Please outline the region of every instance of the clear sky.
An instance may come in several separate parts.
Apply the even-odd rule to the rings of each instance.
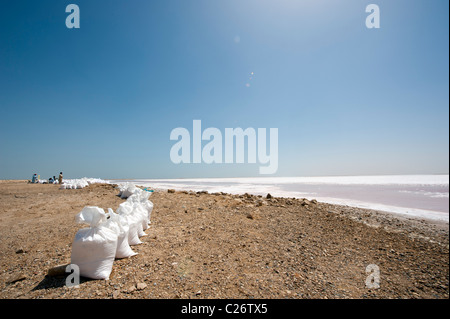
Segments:
[[[101,0],[39,1],[1,0],[0,5],[0,179],[28,179],[36,172],[46,179],[63,171],[66,178],[90,177],[109,178],[158,178],[259,176],[259,164],[173,164],[168,153],[175,142],[168,138],[175,127],[185,127],[192,133],[193,119],[201,119],[203,128],[214,127],[224,132],[225,128],[279,128],[278,176],[370,175],[387,174],[447,174],[449,163],[449,2],[445,0],[367,0],[181,0],[123,1]],[[72,2],[80,7],[80,29],[67,29],[65,8]],[[366,5],[376,3],[380,9],[380,29],[366,29]]]

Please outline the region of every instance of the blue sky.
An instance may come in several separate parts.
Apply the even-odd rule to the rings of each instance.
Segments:
[[[0,3],[0,179],[29,178],[35,172],[46,178],[63,171],[65,177],[136,178],[229,177],[258,176],[259,164],[173,164],[168,153],[175,142],[168,138],[175,127],[183,127],[192,131],[193,119],[201,119],[203,128],[277,128],[279,132],[278,176],[370,175],[387,174],[447,174],[449,161],[449,30],[448,1],[276,0],[218,0],[86,1],[4,1]],[[381,29],[369,29],[365,27],[366,5],[376,3],[380,9]],[[76,3],[80,9],[80,29],[66,29],[66,5]]]

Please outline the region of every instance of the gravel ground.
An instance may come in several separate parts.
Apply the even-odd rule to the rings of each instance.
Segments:
[[[56,266],[70,263],[71,247],[75,234],[82,226],[75,223],[74,216],[85,206],[91,205],[115,210],[124,199],[120,199],[114,185],[95,184],[83,189],[60,190],[57,185],[45,185],[29,184],[25,181],[1,181],[0,186],[0,299],[27,298],[71,298],[164,299],[292,298],[320,299],[373,298],[449,298],[449,260],[448,225],[413,219],[375,211],[308,201],[303,199],[269,198],[259,196],[202,193],[156,190],[150,198],[154,205],[150,228],[146,230],[147,236],[141,237],[143,244],[131,247],[138,255],[125,259],[115,260],[110,280],[90,280],[82,277],[78,288],[68,288],[65,283],[65,276],[48,276],[48,270]],[[366,268],[374,264],[379,271],[379,288],[368,288]]]

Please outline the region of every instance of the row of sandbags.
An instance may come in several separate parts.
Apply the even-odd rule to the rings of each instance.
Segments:
[[[107,213],[102,208],[95,206],[86,206],[75,218],[76,222],[89,225],[89,227],[81,229],[76,233],[72,246],[71,259],[71,264],[78,265],[81,276],[94,279],[109,279],[115,259],[130,257],[137,254],[130,247],[142,243],[140,237],[148,235],[144,232],[149,226],[151,213],[153,209],[153,203],[148,200],[151,193],[135,187],[133,193],[127,197],[126,201],[120,204],[115,213],[110,207]]]
[[[75,179],[64,179],[62,184],[60,185],[60,189],[80,189],[89,186],[90,184],[101,183],[109,184],[109,182],[98,178],[89,178],[83,177],[85,178]]]

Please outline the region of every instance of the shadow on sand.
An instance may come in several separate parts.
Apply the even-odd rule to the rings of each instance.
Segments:
[[[36,286],[32,289],[32,291],[36,291],[46,289],[60,288],[66,286],[66,280],[67,276],[45,276],[43,280]],[[80,283],[80,285],[86,282],[94,280],[94,279],[87,278],[83,277],[80,277],[79,285]]]

